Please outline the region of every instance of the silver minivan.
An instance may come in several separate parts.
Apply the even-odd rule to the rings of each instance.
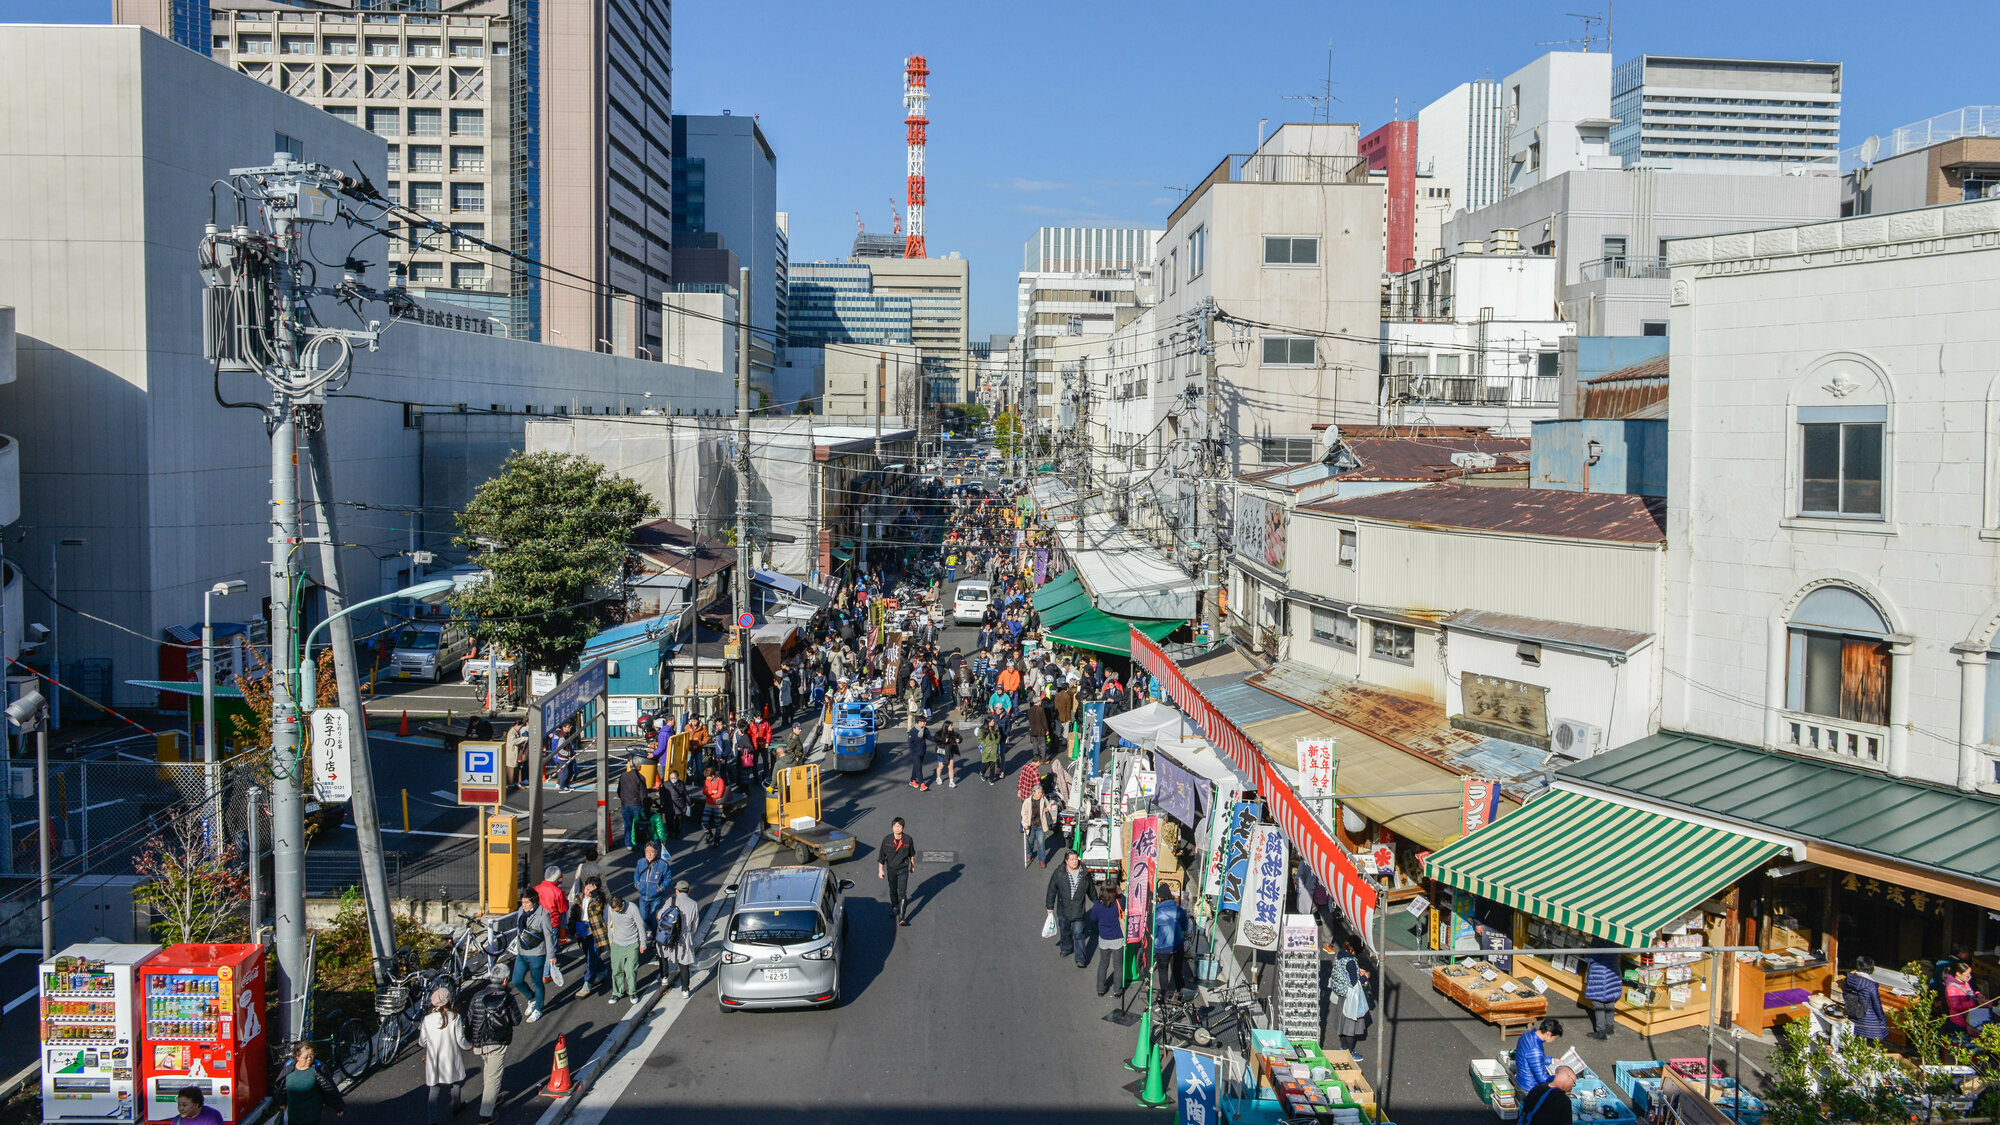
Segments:
[[[840,971],[846,931],[845,892],[853,887],[852,881],[835,878],[827,868],[814,866],[780,866],[746,873],[741,883],[725,889],[734,901],[722,937],[722,950],[716,978],[718,1005],[721,1010],[802,1006],[837,1006],[841,999]]]
[[[465,623],[454,620],[434,623],[413,623],[404,627],[397,635],[391,656],[390,667],[395,678],[440,682],[462,663],[470,649],[471,633]]]

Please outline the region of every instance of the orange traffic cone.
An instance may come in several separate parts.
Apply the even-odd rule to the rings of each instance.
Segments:
[[[567,1056],[565,1036],[559,1034],[554,1050],[554,1055],[550,1077],[542,1090],[542,1095],[550,1097],[567,1097],[571,1091],[572,1083]]]
[[[408,737],[410,733],[410,726],[407,712],[406,710],[401,713],[401,717],[398,731],[399,737]]]

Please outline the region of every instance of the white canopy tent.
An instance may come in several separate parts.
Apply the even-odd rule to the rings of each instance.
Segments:
[[[1111,514],[1097,513],[1054,525],[1056,543],[1068,555],[1092,599],[1093,606],[1103,613],[1135,618],[1192,620],[1196,611],[1196,584],[1193,578],[1135,534],[1125,530]]]

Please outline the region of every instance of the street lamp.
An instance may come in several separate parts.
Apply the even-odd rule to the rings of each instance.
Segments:
[[[220,793],[214,691],[214,672],[212,614],[212,598],[244,592],[248,587],[244,580],[227,580],[216,583],[203,593],[204,613],[201,640],[201,679],[203,710],[203,755],[206,790],[218,803],[218,815],[212,833],[214,848],[219,855],[223,847],[223,835],[220,814]]]
[[[301,650],[301,661],[299,671],[300,690],[297,697],[302,708],[310,712],[317,707],[316,684],[316,666],[312,656],[313,639],[334,620],[348,616],[360,610],[389,601],[401,599],[429,600],[451,592],[456,584],[452,578],[431,579],[385,595],[357,603],[329,616],[310,631]]]
[[[51,544],[51,578],[50,599],[52,606],[50,620],[52,624],[50,643],[51,647],[50,680],[53,686],[48,696],[50,728],[59,730],[61,718],[61,668],[59,654],[59,627],[60,623],[58,551],[62,547],[82,547],[87,541],[81,538],[63,538]]]
[[[18,726],[23,734],[34,732],[38,735],[37,752],[38,846],[40,867],[40,912],[42,955],[45,962],[53,956],[53,891],[51,826],[49,817],[48,754],[48,698],[37,688],[25,688],[20,698],[6,708],[6,717]]]

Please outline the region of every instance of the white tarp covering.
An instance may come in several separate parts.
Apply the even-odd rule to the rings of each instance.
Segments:
[[[1196,583],[1191,577],[1140,538],[1122,528],[1108,512],[1086,515],[1081,522],[1070,520],[1054,525],[1057,543],[1071,559],[1097,610],[1117,616],[1164,619],[1193,619],[1196,611]]]
[[[1254,791],[1254,784],[1247,778],[1237,773],[1233,765],[1216,752],[1206,740],[1197,736],[1161,739],[1153,745],[1154,753],[1166,756],[1176,764],[1218,785],[1225,792]]]
[[[1140,708],[1105,718],[1105,724],[1126,740],[1143,746],[1163,738],[1177,738],[1185,734],[1194,734],[1194,728],[1175,707],[1158,702],[1151,702]]]

